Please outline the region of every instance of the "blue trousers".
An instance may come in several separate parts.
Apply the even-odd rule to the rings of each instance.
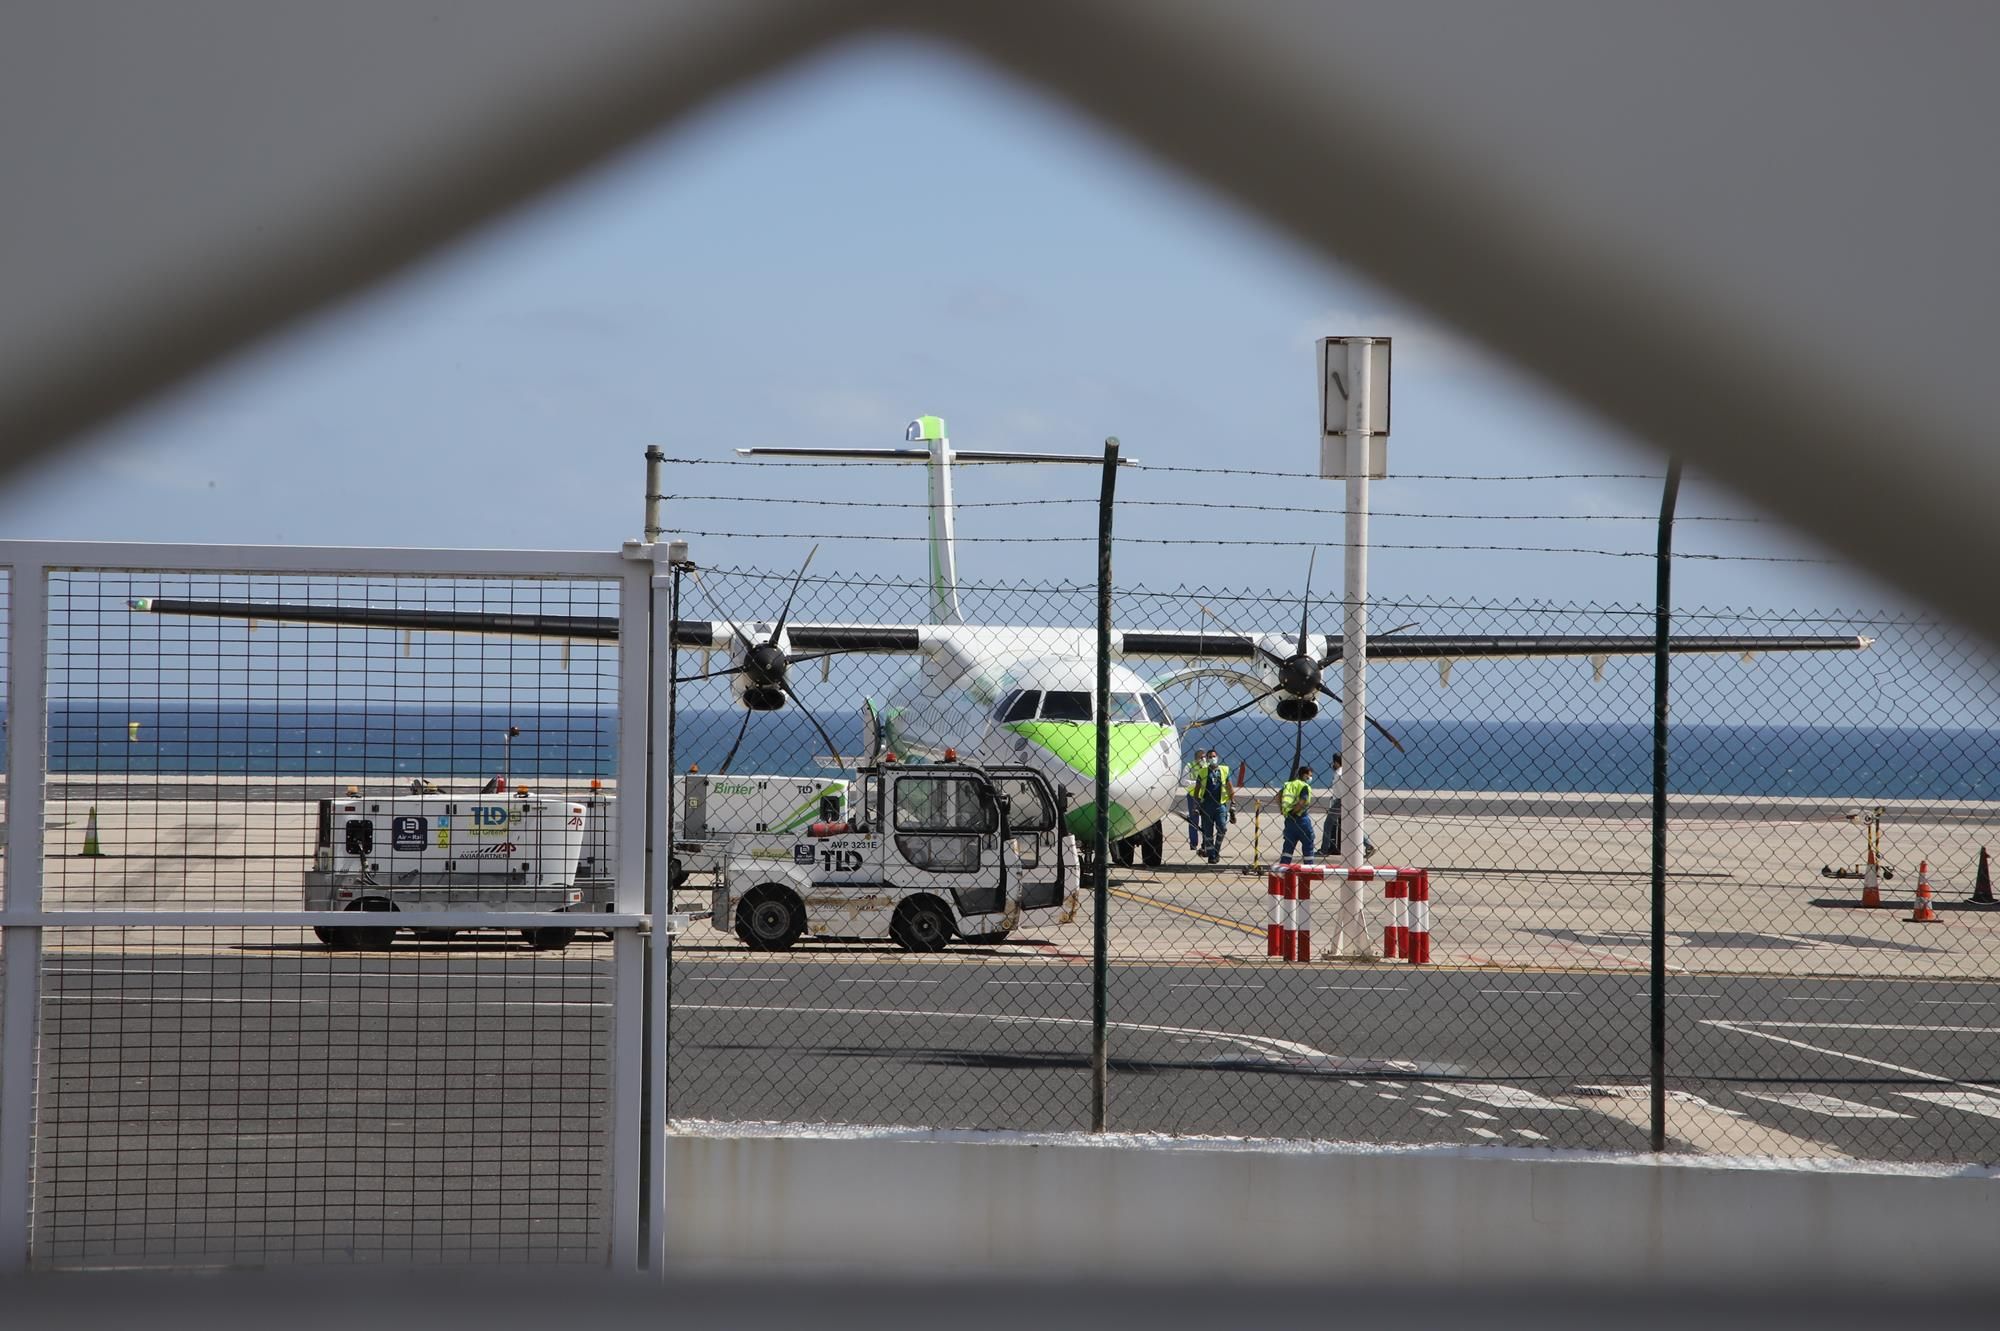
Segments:
[[[1195,796],[1187,795],[1186,802],[1189,847],[1191,851],[1196,850],[1201,844],[1200,838],[1201,828],[1199,803]]]
[[[1302,856],[1300,862],[1309,864],[1314,861],[1315,849],[1314,833],[1310,816],[1304,813],[1285,815],[1281,863],[1291,863],[1294,846],[1302,846]]]
[[[1228,821],[1228,807],[1217,803],[1202,802],[1199,806],[1200,826],[1201,833],[1199,850],[1211,863],[1218,862],[1223,835]]]

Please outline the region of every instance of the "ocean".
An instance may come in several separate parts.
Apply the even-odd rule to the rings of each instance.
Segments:
[[[617,757],[616,717],[609,709],[336,709],[281,705],[173,705],[109,699],[54,704],[50,716],[50,768],[63,773],[377,775],[448,777],[493,776],[579,779],[614,776]],[[1678,793],[1871,800],[2000,800],[2000,730],[1683,725],[1672,729],[1671,788]],[[1371,735],[1368,776],[1375,789],[1635,793],[1650,791],[1650,723],[1388,721],[1404,752]],[[827,750],[803,716],[789,710],[753,716],[733,771],[796,775],[816,773],[814,757]],[[1292,728],[1266,718],[1244,715],[1196,733],[1202,747],[1217,747],[1246,784],[1273,784],[1292,754]],[[684,712],[676,745],[676,763],[715,769],[736,734],[741,712]],[[1325,721],[1309,725],[1305,759],[1326,772],[1333,742]],[[860,747],[860,719],[827,715],[820,719],[851,754]],[[522,732],[510,745],[503,737],[510,724]]]

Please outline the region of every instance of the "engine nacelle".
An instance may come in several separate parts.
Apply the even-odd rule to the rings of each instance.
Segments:
[[[773,712],[783,709],[788,701],[784,686],[787,677],[790,646],[787,634],[780,632],[773,636],[774,622],[740,625],[741,635],[731,634],[730,663],[739,671],[730,677],[733,697],[738,706],[753,712]]]

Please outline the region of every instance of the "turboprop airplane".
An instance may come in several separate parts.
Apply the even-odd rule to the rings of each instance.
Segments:
[[[726,771],[756,714],[798,705],[841,767],[848,761],[790,682],[789,667],[826,656],[859,654],[913,657],[913,668],[883,695],[861,701],[867,753],[930,762],[953,750],[970,762],[1034,765],[1069,796],[1069,827],[1087,845],[1103,815],[1120,861],[1162,862],[1164,820],[1182,801],[1181,735],[1256,706],[1295,728],[1295,752],[1323,697],[1337,698],[1322,677],[1342,656],[1342,638],[1308,631],[1310,572],[1297,630],[1245,633],[1217,620],[1215,630],[1114,629],[1111,634],[1109,803],[1101,812],[1095,801],[1095,629],[966,624],[961,615],[953,529],[952,462],[1102,463],[1101,456],[954,451],[941,418],[926,415],[908,426],[904,449],[764,448],[738,450],[742,454],[922,462],[929,473],[931,622],[917,625],[792,621],[789,612],[812,556],[801,566],[777,618],[758,622],[676,619],[672,636],[677,648],[728,654],[728,666],[679,678],[681,682],[726,677],[743,720],[721,768]],[[139,612],[425,632],[468,633],[580,641],[617,639],[617,618],[149,598],[130,603]],[[1370,661],[1430,661],[1446,681],[1454,663],[1479,659],[1573,657],[1590,660],[1600,675],[1610,656],[1651,655],[1651,635],[1417,634],[1404,627],[1369,637]],[[1864,650],[1865,637],[1702,635],[1671,638],[1675,653],[1750,655],[1771,652]],[[1226,712],[1176,726],[1157,691],[1200,679],[1218,679],[1248,689],[1250,699]],[[1125,661],[1176,666],[1149,680]]]

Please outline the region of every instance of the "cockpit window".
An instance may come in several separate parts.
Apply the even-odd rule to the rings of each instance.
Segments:
[[[1149,719],[1144,706],[1142,695],[1135,693],[1117,693],[1111,695],[1111,720],[1115,722],[1144,722]]]
[[[1041,712],[1041,719],[1060,721],[1091,721],[1093,717],[1090,694],[1079,691],[1051,691],[1045,694]]]
[[[1033,720],[1041,698],[1041,692],[1033,690],[1014,690],[1007,695],[995,709],[995,718],[1003,722]]]
[[[1008,710],[1019,697],[1022,690],[1009,690],[1002,694],[994,704],[991,713],[992,717],[997,720],[1006,720]]]
[[[1147,719],[1157,724],[1172,726],[1172,720],[1163,705],[1154,694],[1141,695],[1144,705]]]

